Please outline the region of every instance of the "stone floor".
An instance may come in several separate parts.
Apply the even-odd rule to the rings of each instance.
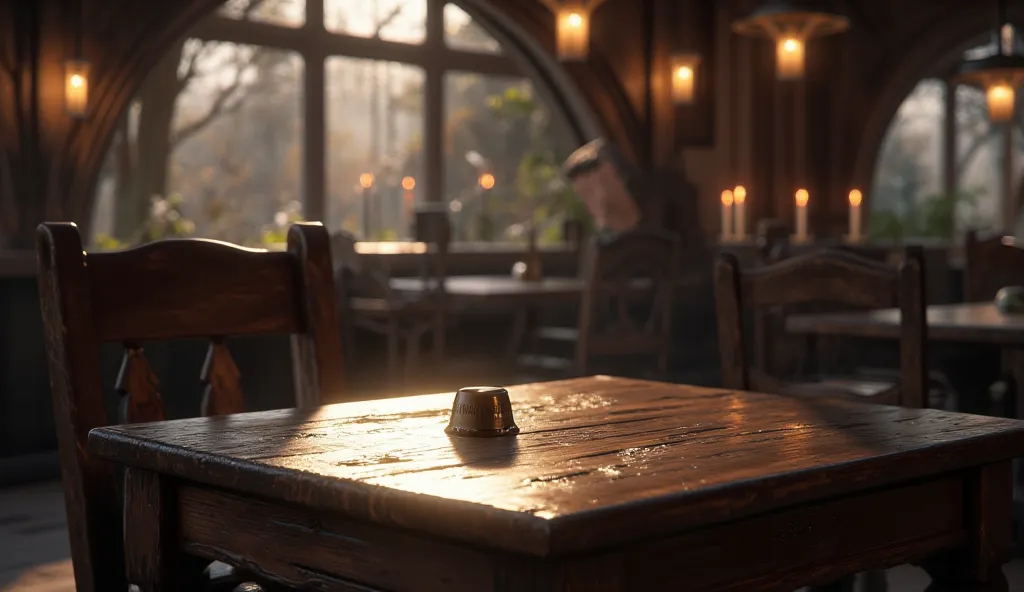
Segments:
[[[51,482],[14,488],[0,489],[0,592],[74,592],[73,577],[69,561],[69,550],[66,532],[62,491],[59,483]],[[888,577],[891,592],[921,592],[927,586],[927,576],[917,568],[906,566],[889,570]],[[1011,592],[1024,592],[1024,559],[1017,559],[1005,568],[1009,579]]]

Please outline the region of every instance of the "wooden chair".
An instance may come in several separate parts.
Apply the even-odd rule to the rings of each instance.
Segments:
[[[656,358],[657,375],[664,377],[668,369],[673,293],[679,272],[682,252],[680,238],[675,234],[651,230],[641,230],[623,234],[608,240],[592,239],[585,254],[582,274],[586,283],[579,311],[577,328],[540,326],[528,332],[525,342],[538,347],[546,342],[571,346],[572,359],[542,353],[520,355],[517,361],[519,367],[528,370],[581,376],[593,373],[599,359],[645,356]],[[643,318],[636,318],[638,311]]]
[[[1024,285],[1024,251],[1001,235],[980,239],[975,231],[969,231],[966,236],[964,249],[965,261],[963,287],[965,302],[980,302],[992,300],[1001,287]]]
[[[206,416],[244,411],[238,371],[224,340],[231,335],[292,334],[297,406],[306,408],[339,399],[343,393],[340,344],[333,289],[328,234],[319,223],[296,224],[289,231],[287,252],[252,250],[217,241],[194,239],[160,241],[119,252],[85,253],[77,227],[70,223],[45,223],[37,232],[39,285],[75,577],[79,592],[127,591],[122,548],[122,514],[116,468],[89,455],[86,438],[91,429],[116,423],[161,421],[166,418],[158,381],[147,360],[142,342],[188,338],[209,338],[208,357],[197,379],[206,384],[201,413]],[[125,351],[116,389],[121,398],[120,417],[114,422],[108,415],[100,373],[100,345],[111,342],[124,344]],[[208,561],[196,561],[197,580]]]
[[[421,295],[414,298],[405,298],[389,289],[389,275],[383,270],[364,265],[355,256],[355,238],[346,233],[336,233],[332,238],[332,250],[337,254],[336,259],[342,262],[335,271],[339,309],[348,313],[340,316],[347,323],[345,343],[350,343],[355,329],[361,329],[384,336],[387,341],[389,374],[393,377],[410,375],[418,367],[421,344],[425,336],[432,335],[432,364],[437,369],[444,362],[447,322],[447,302],[445,286],[448,243],[444,242],[433,243],[426,252],[419,256],[420,278],[428,288]],[[404,365],[399,362],[401,349],[405,350]]]
[[[1019,362],[1020,354],[1012,350],[976,345],[951,353],[948,360],[949,370],[959,382],[963,382],[963,390],[970,394],[987,393],[989,400],[988,405],[995,414],[1004,415],[1018,408],[1016,401],[1020,396],[1020,392],[1024,365]],[[1004,287],[1024,285],[1024,250],[1014,244],[1012,237],[1006,237],[1001,234],[980,238],[974,230],[966,234],[964,248],[963,296],[965,302],[985,302],[993,300],[999,290]]]
[[[926,330],[923,263],[920,249],[908,249],[899,268],[862,258],[847,252],[824,249],[758,268],[741,271],[735,257],[729,254],[722,255],[716,267],[715,286],[723,383],[728,388],[784,394],[804,395],[809,394],[833,396],[913,407],[927,407],[929,379],[925,359]],[[757,351],[756,341],[767,337],[745,329],[744,310],[749,309],[757,313],[784,312],[793,307],[812,303],[828,303],[868,309],[899,307],[902,314],[902,334],[900,342],[900,370],[898,384],[842,379],[825,379],[812,382],[794,382],[773,375],[762,359],[753,365],[748,362],[749,352]]]

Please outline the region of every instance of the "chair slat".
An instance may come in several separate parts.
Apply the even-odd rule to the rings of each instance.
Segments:
[[[137,423],[163,421],[167,418],[160,391],[159,381],[150,364],[142,347],[135,345],[127,345],[123,357],[115,389],[122,398],[122,421],[126,423]]]
[[[206,385],[202,401],[201,412],[203,416],[214,416],[245,412],[244,396],[241,387],[241,374],[235,363],[227,346],[221,339],[215,339],[211,341],[201,375],[201,381]]]

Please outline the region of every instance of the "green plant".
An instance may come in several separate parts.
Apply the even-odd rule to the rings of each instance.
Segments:
[[[195,231],[195,224],[183,215],[182,209],[184,200],[180,194],[172,194],[166,198],[155,196],[151,199],[151,205],[148,216],[138,234],[134,243],[139,244],[169,238],[180,238],[192,235]]]
[[[296,201],[292,201],[281,210],[276,213],[272,224],[266,226],[262,229],[260,241],[262,247],[273,247],[287,242],[287,235],[289,227],[294,223],[304,221],[302,214],[301,202]]]
[[[902,213],[889,210],[873,212],[870,217],[868,234],[870,238],[899,240],[906,238],[936,238],[953,239],[958,227],[973,226],[976,222],[975,211],[979,190],[963,190],[958,192],[929,195],[918,201],[911,203]]]

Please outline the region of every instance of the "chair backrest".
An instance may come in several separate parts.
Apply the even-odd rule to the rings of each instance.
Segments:
[[[980,302],[993,299],[1001,287],[1016,285],[1024,285],[1024,250],[1014,246],[1001,235],[981,239],[972,231],[967,233],[964,250],[965,254],[964,280],[963,284],[964,300],[968,302]]]
[[[77,226],[71,223],[44,223],[37,232],[38,278],[77,590],[95,592],[126,589],[121,544],[121,511],[114,467],[89,455],[86,438],[91,429],[113,424],[165,420],[159,384],[143,351],[143,342],[188,338],[208,338],[210,345],[200,379],[207,384],[201,411],[205,416],[244,411],[239,373],[223,339],[230,336],[265,334],[292,334],[297,405],[303,407],[317,406],[322,399],[337,400],[342,394],[341,353],[333,290],[329,237],[320,223],[295,224],[288,232],[288,251],[276,252],[248,249],[221,242],[198,239],[163,240],[119,252],[85,253]],[[119,419],[108,418],[100,372],[100,344],[112,342],[124,344],[125,352],[116,387],[122,402]]]
[[[786,259],[778,263],[742,271],[734,255],[721,254],[715,270],[715,290],[723,384],[728,388],[778,393],[785,386],[782,381],[748,362],[748,353],[755,349],[757,337],[744,320],[745,309],[757,313],[767,310],[807,304],[834,304],[863,309],[899,308],[901,312],[900,363],[900,383],[894,396],[902,406],[923,407],[927,402],[925,350],[926,330],[923,256],[919,248],[908,248],[900,266],[892,266],[838,250],[824,249]]]
[[[586,283],[581,304],[579,324],[579,337],[576,347],[576,369],[581,374],[589,373],[588,366],[592,356],[656,355],[659,374],[667,373],[673,297],[681,263],[681,241],[676,234],[655,230],[637,230],[621,234],[611,239],[592,238],[588,246],[583,267],[583,277]]]

